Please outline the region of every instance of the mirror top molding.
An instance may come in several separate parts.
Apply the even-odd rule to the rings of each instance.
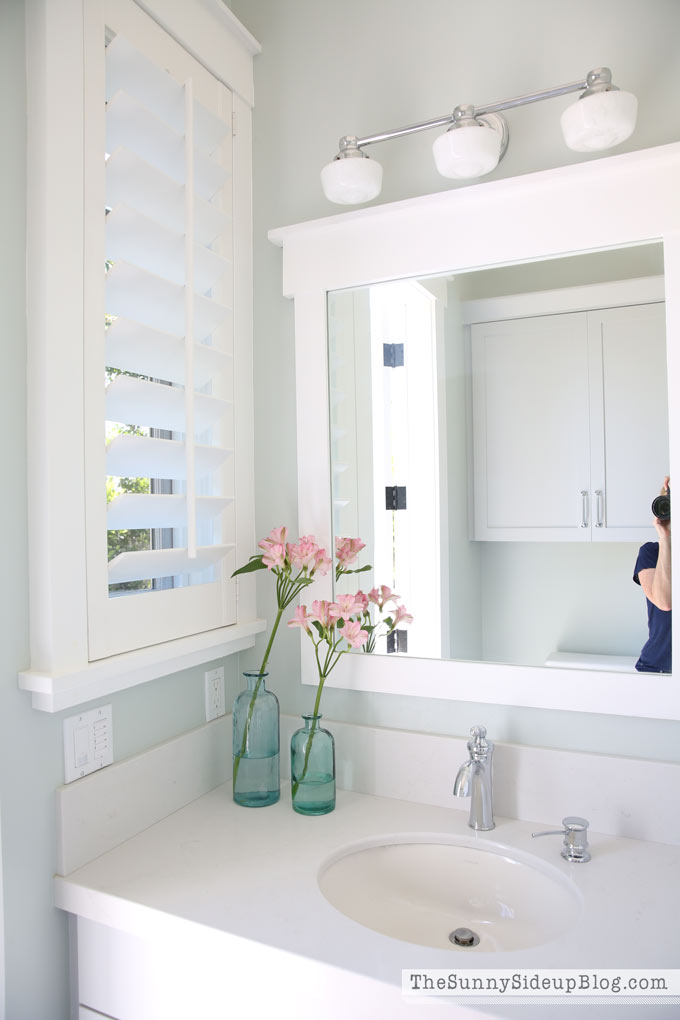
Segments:
[[[472,270],[654,240],[680,228],[680,202],[676,193],[680,168],[680,142],[672,144],[502,180],[476,184],[270,230],[268,239],[284,249],[283,292],[288,298],[321,285],[329,291],[408,277],[421,277]]]
[[[332,548],[332,526],[327,337],[327,293],[331,291],[400,279],[452,274],[658,241],[664,244],[668,393],[680,393],[680,287],[680,142],[509,179],[474,185],[271,230],[269,240],[283,248],[283,293],[295,300],[296,393],[305,395],[297,401],[299,534],[314,533],[322,544]],[[494,663],[357,654],[344,656],[327,683],[340,688],[440,699],[680,720],[680,682],[677,675],[627,674]],[[680,447],[680,406],[673,398],[669,402],[670,477],[680,472],[675,463]],[[316,683],[315,666],[306,640],[302,644],[303,683]],[[314,598],[333,598],[330,576],[315,584]],[[680,648],[680,629],[673,623],[673,643]]]

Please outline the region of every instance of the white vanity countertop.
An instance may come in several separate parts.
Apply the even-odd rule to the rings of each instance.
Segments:
[[[304,817],[291,810],[289,786],[283,783],[281,801],[264,809],[245,809],[233,804],[230,785],[223,785],[69,875],[55,878],[57,906],[84,918],[144,938],[191,931],[192,925],[265,945],[399,986],[402,968],[540,968],[674,968],[680,959],[680,847],[589,833],[592,861],[573,865],[560,858],[560,836],[533,840],[530,832],[555,827],[555,821],[530,823],[497,818],[494,831],[476,834],[466,825],[468,812],[340,791],[335,812],[319,817]],[[561,872],[584,896],[581,920],[556,941],[529,950],[495,953],[472,949],[447,951],[427,948],[377,934],[341,914],[324,899],[316,880],[322,863],[347,845],[378,837],[412,832],[455,835],[532,854]]]

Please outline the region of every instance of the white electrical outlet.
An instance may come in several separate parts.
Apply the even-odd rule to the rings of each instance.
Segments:
[[[225,714],[225,702],[224,667],[219,667],[205,672],[205,699],[206,721],[212,720],[220,716]]]

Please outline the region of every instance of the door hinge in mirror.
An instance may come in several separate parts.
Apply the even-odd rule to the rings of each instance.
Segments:
[[[404,629],[397,629],[387,634],[387,653],[407,653],[407,644],[408,632]]]
[[[383,343],[384,366],[394,368],[404,366],[404,343]]]
[[[407,508],[406,495],[406,486],[386,486],[385,492],[386,504],[386,509],[394,511]]]

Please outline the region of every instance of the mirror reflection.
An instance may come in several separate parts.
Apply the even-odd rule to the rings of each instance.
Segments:
[[[668,423],[662,244],[649,244],[433,278],[400,280],[328,294],[329,376],[333,512],[335,537],[359,536],[366,544],[359,563],[372,565],[371,572],[339,579],[337,593],[388,585],[414,617],[412,624],[379,643],[375,652],[528,665],[632,670],[648,635],[645,593],[632,579],[640,545],[658,540],[650,507],[668,472]]]

